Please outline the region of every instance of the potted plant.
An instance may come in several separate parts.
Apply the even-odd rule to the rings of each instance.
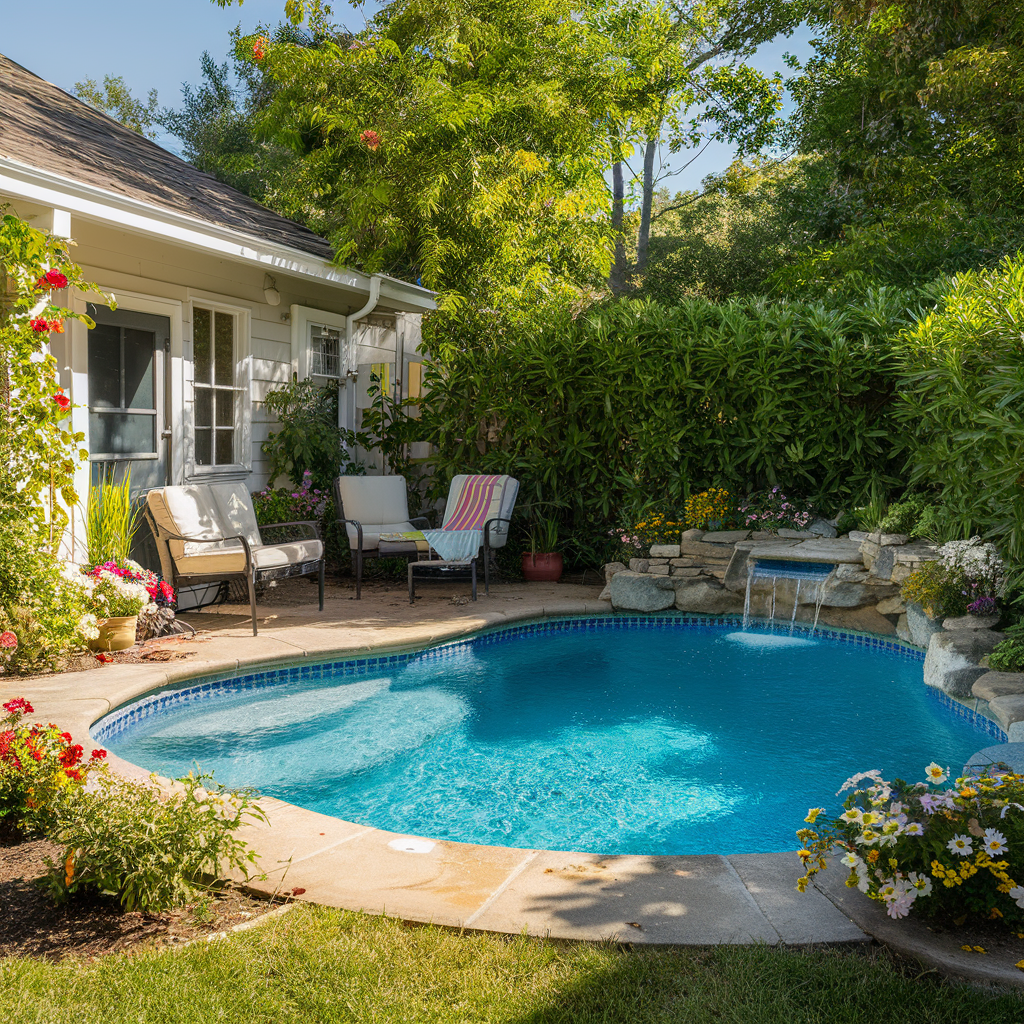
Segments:
[[[561,577],[563,569],[563,559],[561,553],[557,552],[559,525],[557,518],[542,518],[534,521],[530,529],[530,551],[522,553],[522,569],[525,579],[529,581],[539,581],[556,582]]]
[[[90,584],[92,609],[97,618],[98,636],[89,643],[90,649],[98,651],[113,651],[124,650],[135,645],[138,615],[151,601],[150,591],[140,578],[145,570],[126,559],[124,564],[111,561],[93,567],[84,573]]]

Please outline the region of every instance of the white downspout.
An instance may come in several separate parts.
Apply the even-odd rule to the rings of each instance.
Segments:
[[[355,430],[355,395],[354,388],[358,375],[358,368],[354,340],[354,328],[356,321],[372,312],[379,302],[381,279],[380,275],[371,275],[368,302],[360,309],[345,318],[345,357],[347,365],[343,382],[346,389],[346,401],[344,410],[339,396],[339,427]]]

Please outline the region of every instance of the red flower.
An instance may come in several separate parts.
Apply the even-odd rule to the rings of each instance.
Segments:
[[[261,36],[256,38],[253,44],[253,56],[255,60],[260,61],[266,56],[266,47],[269,42],[269,40]]]
[[[77,781],[82,780],[82,773],[80,770],[72,768],[65,768],[64,773],[67,778]]]
[[[360,141],[364,143],[368,149],[375,152],[380,146],[382,142],[381,136],[373,130],[367,129],[362,132],[359,137]]]
[[[16,634],[9,630],[0,633],[0,648],[11,649],[18,647],[18,642]]]
[[[99,760],[107,757],[107,751],[101,748],[99,749],[95,749],[92,751],[91,758],[94,760]]]
[[[47,325],[50,332],[55,333],[64,333],[64,324],[62,319],[51,319],[47,321]]]
[[[45,333],[49,331],[48,321],[44,318],[34,318],[29,321],[29,324],[32,330],[37,333]]]
[[[60,735],[60,739],[64,740],[68,744],[72,743],[73,738],[71,734],[67,732],[62,732]]]
[[[51,269],[39,279],[36,286],[42,290],[57,289],[62,289],[67,287],[68,283],[67,277],[59,270]]]
[[[15,698],[2,705],[3,709],[11,713],[31,714],[35,711],[33,707],[25,698]]]
[[[63,749],[58,756],[59,763],[66,768],[70,768],[79,763],[82,757],[83,749],[81,745],[76,744]]]
[[[54,401],[62,411],[67,411],[71,406],[71,400],[60,390],[52,396]]]
[[[30,751],[32,758],[38,762],[41,761],[43,756],[41,752],[37,750],[32,750]]]
[[[96,655],[96,659],[102,663],[112,662],[113,658],[108,654],[104,653],[100,653]]]

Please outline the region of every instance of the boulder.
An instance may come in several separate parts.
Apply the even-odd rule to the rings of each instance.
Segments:
[[[698,541],[702,538],[704,531],[699,529],[689,529],[681,533],[681,540],[689,542]]]
[[[672,580],[666,576],[659,576],[628,571],[615,574],[611,579],[609,585],[609,597],[615,610],[647,612],[656,612],[670,608],[676,599]]]
[[[899,617],[896,626],[896,634],[902,640],[909,643],[913,643],[912,637],[910,633],[907,614],[904,611]]]
[[[709,615],[742,614],[744,601],[742,597],[724,588],[720,583],[709,580],[699,580],[695,581],[679,579],[675,595],[675,608],[681,611]]]
[[[894,546],[882,546],[872,558],[864,551],[864,563],[876,577],[886,580],[891,580],[893,570],[896,564],[896,553],[898,549]]]
[[[898,588],[891,586],[881,586],[864,583],[843,581],[833,578],[824,588],[823,606],[845,608],[853,608],[871,605],[873,611],[880,600],[898,593]],[[817,596],[813,586],[808,586],[807,591],[807,600],[813,603]]]
[[[924,682],[957,698],[971,697],[973,684],[989,671],[978,663],[986,655],[990,654],[997,644],[1004,638],[1003,634],[985,630],[959,630],[955,632],[935,632],[930,637],[924,667]]]
[[[679,567],[672,566],[670,574],[674,577],[696,577],[701,575],[702,569],[698,567],[687,567],[683,566]]]
[[[1018,743],[1024,740],[1024,694],[999,697],[989,702],[989,709],[1007,733],[1008,739],[1011,743]]]
[[[628,571],[628,567],[621,562],[617,561],[603,565],[602,569],[606,583],[610,580],[612,576],[619,572]]]
[[[905,606],[902,597],[897,595],[883,599],[876,606],[876,610],[883,615],[898,615],[903,616],[905,611]]]
[[[749,573],[748,558],[750,549],[736,547],[726,570],[724,584],[727,589],[736,592],[745,592],[747,586]]]
[[[941,620],[929,617],[918,603],[907,603],[906,612],[911,643],[926,649],[929,645],[930,636],[943,630]]]
[[[648,568],[648,572],[653,575],[657,575],[668,576],[670,573],[670,567],[666,559],[663,563],[657,564],[651,563]]]
[[[1018,694],[1024,694],[1024,673],[1016,673],[988,671],[973,683],[972,692],[975,697],[989,701],[1000,697]]]
[[[864,607],[848,609],[822,607],[819,616],[819,625],[825,625],[839,629],[865,632],[887,636],[896,635],[896,630],[891,621],[878,613],[874,608]],[[813,616],[813,608],[808,608],[809,617]]]
[[[816,519],[809,525],[809,531],[814,534],[822,537],[833,538],[837,536],[837,531],[835,525],[823,519]]]
[[[696,557],[704,559],[721,560],[727,560],[731,554],[728,547],[718,544],[706,543],[702,541],[689,541],[684,539],[680,546],[679,556]]]
[[[986,616],[965,615],[957,617],[950,617],[943,620],[942,625],[944,630],[951,631],[962,629],[992,629],[999,623],[1000,615]]]
[[[785,528],[780,528],[777,532],[779,537],[787,539],[808,539],[822,536],[813,532],[810,530],[796,530]]]
[[[643,558],[632,558],[629,563],[629,571],[635,573],[646,573],[650,567],[649,559]]]
[[[680,549],[678,544],[657,544],[651,546],[649,554],[652,559],[667,558],[665,559],[679,557],[680,553]]]
[[[850,531],[847,536],[850,541],[860,544],[867,540],[870,535],[869,533],[862,531]]]
[[[731,545],[741,541],[747,540],[750,536],[751,530],[734,530],[730,531],[716,531],[706,532],[701,539],[703,543],[723,544],[727,544]]]

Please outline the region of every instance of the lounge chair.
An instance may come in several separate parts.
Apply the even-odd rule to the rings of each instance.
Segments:
[[[255,584],[270,580],[319,573],[319,610],[324,608],[324,549],[317,522],[304,521],[258,526],[249,493],[243,483],[163,487],[150,490],[146,496],[146,515],[157,543],[163,575],[177,589],[184,586],[245,578],[249,593],[253,634],[257,636]],[[262,532],[284,529],[307,536],[284,543],[264,544]]]
[[[415,560],[429,551],[425,541],[409,538],[401,538],[401,534],[415,533],[430,525],[426,518],[409,519],[407,484],[403,476],[341,476],[334,479],[334,493],[338,524],[345,527],[355,568],[357,600],[361,598],[361,585],[364,563],[367,558],[400,557]]]
[[[517,479],[505,475],[458,475],[451,481],[442,527],[438,530],[424,530],[423,534],[430,546],[441,557],[433,560],[409,562],[408,581],[410,604],[415,600],[414,577],[429,575],[444,577],[449,570],[470,568],[472,582],[472,600],[477,600],[477,563],[482,558],[484,567],[485,593],[489,594],[490,567],[493,551],[505,545],[519,486]]]

